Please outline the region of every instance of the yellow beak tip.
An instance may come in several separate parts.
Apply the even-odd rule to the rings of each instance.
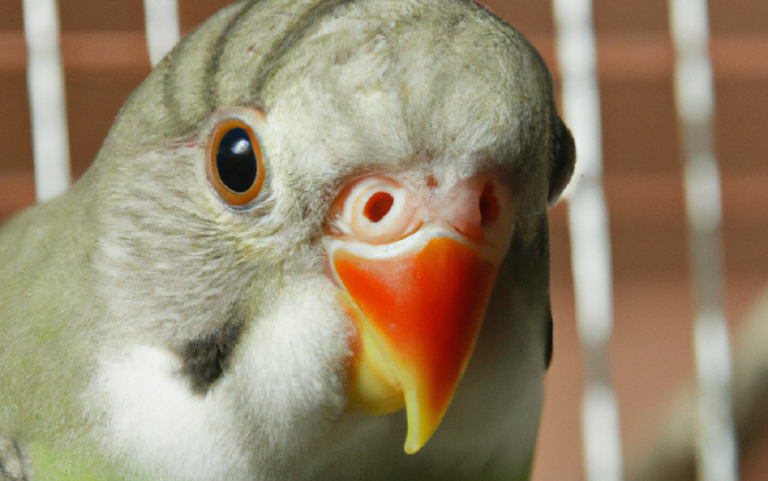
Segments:
[[[418,452],[421,448],[422,446],[417,443],[410,444],[406,442],[404,446],[404,451],[408,454],[414,454]]]
[[[406,411],[408,419],[408,430],[405,441],[404,450],[407,454],[415,454],[431,439],[438,427],[446,411],[438,412],[431,412],[423,408],[429,403],[423,402],[420,404],[412,401],[416,397],[414,393],[406,391]]]
[[[411,433],[409,428],[409,432],[406,438],[404,446],[404,451],[408,454],[415,454],[424,446],[431,436],[423,436],[413,435],[416,433]]]

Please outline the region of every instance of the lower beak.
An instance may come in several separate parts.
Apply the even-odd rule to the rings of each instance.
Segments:
[[[486,310],[497,272],[497,262],[490,261],[473,246],[447,235],[432,238],[418,251],[411,250],[392,256],[372,258],[350,252],[343,245],[331,252],[330,263],[338,281],[344,288],[343,303],[357,323],[359,338],[350,375],[350,406],[375,414],[385,414],[405,407],[407,411],[408,431],[404,448],[407,453],[415,453],[429,440],[444,416],[473,350]]]

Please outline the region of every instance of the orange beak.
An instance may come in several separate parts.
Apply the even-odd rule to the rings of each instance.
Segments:
[[[474,249],[452,238],[432,238],[421,251],[387,259],[366,259],[338,249],[333,256],[333,263],[339,279],[349,295],[361,335],[363,356],[358,352],[358,364],[352,380],[352,402],[376,414],[382,414],[406,407],[408,424],[405,452],[415,453],[428,441],[442,420],[471,355],[482,323],[495,279],[497,267]]]
[[[357,335],[352,341],[353,358],[349,370],[349,408],[362,410],[375,415],[391,413],[406,407],[408,427],[404,451],[415,454],[430,439],[444,416],[473,351],[487,308],[500,262],[505,253],[511,231],[511,201],[505,190],[489,172],[468,179],[443,193],[418,197],[421,191],[391,177],[369,176],[352,183],[340,195],[339,217],[328,237],[328,272],[340,288],[340,301],[357,326]]]

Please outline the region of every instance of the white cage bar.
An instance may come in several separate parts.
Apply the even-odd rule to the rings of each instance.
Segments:
[[[177,0],[144,0],[144,6],[147,44],[151,62],[154,67],[178,42],[180,37],[180,26]]]
[[[698,478],[702,481],[736,481],[738,477],[737,442],[733,419],[732,398],[732,369],[728,328],[725,317],[721,252],[721,181],[714,150],[713,130],[714,95],[713,74],[709,51],[708,5],[706,0],[670,0],[670,23],[676,54],[675,77],[675,96],[680,125],[684,168],[684,184],[696,315],[693,328],[694,354],[698,388],[698,423],[696,437]]]
[[[582,424],[586,477],[587,481],[618,481],[623,479],[623,468],[618,405],[607,363],[613,322],[611,253],[607,206],[603,188],[602,147],[599,87],[597,78],[596,45],[593,25],[591,0],[554,0],[553,7],[555,17],[557,57],[562,80],[562,102],[564,118],[575,138],[578,159],[572,182],[566,193],[567,198],[577,325],[585,361],[585,386],[582,401]]]
[[[67,190],[70,182],[69,150],[67,120],[64,87],[64,75],[59,44],[59,24],[56,0],[23,0],[24,24],[28,55],[27,68],[27,80],[31,113],[36,196],[38,201],[45,201]]]

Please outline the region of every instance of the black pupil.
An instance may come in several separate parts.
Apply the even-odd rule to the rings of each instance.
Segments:
[[[257,160],[248,133],[242,128],[234,128],[224,135],[219,144],[216,156],[216,163],[219,177],[224,186],[235,193],[246,193],[254,184],[258,174]]]

